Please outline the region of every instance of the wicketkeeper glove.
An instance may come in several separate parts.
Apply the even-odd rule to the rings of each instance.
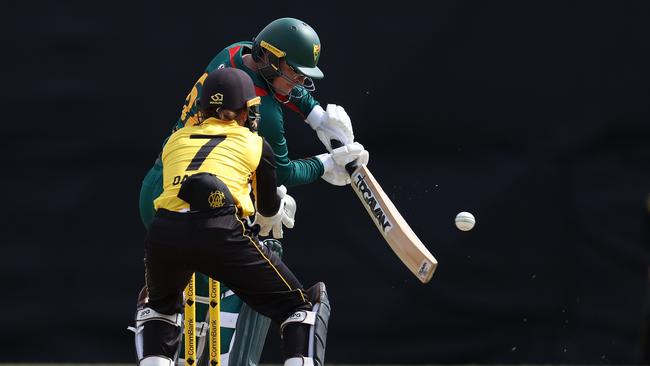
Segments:
[[[278,239],[283,238],[283,225],[288,228],[293,228],[295,222],[296,202],[290,195],[286,194],[286,187],[282,186],[277,188],[278,197],[281,199],[280,207],[277,213],[270,217],[263,216],[257,211],[253,225],[260,225],[260,236],[268,236],[272,230],[272,237]]]

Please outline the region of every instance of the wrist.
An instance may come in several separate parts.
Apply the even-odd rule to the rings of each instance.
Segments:
[[[324,154],[317,155],[316,158],[320,160],[323,165],[324,169],[324,173],[331,171],[334,165],[335,164],[331,154],[329,153],[322,153]]]
[[[322,124],[324,115],[325,115],[325,111],[320,105],[316,105],[309,114],[305,120],[306,124],[307,123],[315,130]]]

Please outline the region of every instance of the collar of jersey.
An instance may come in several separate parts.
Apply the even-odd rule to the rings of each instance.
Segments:
[[[217,125],[228,126],[240,126],[235,120],[231,120],[229,121],[225,120],[221,120],[215,117],[211,117],[203,121],[203,124]]]
[[[240,46],[242,46],[234,56],[233,59],[236,68],[238,68],[246,72],[250,76],[253,81],[254,85],[262,88],[268,91],[268,86],[264,80],[260,77],[258,73],[255,72],[250,69],[243,63],[243,59],[242,55],[244,47],[250,49],[252,48],[252,42],[245,42]]]

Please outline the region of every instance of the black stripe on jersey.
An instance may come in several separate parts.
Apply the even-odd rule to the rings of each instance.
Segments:
[[[198,151],[188,166],[187,171],[198,170],[213,149],[227,137],[226,135],[190,135],[190,139],[209,139]]]

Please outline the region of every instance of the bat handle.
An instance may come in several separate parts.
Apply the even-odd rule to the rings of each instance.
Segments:
[[[353,161],[345,165],[346,172],[347,171],[351,176],[354,172],[358,167],[354,160]],[[333,150],[344,145],[341,141],[335,139],[331,139],[330,142],[332,149]]]

